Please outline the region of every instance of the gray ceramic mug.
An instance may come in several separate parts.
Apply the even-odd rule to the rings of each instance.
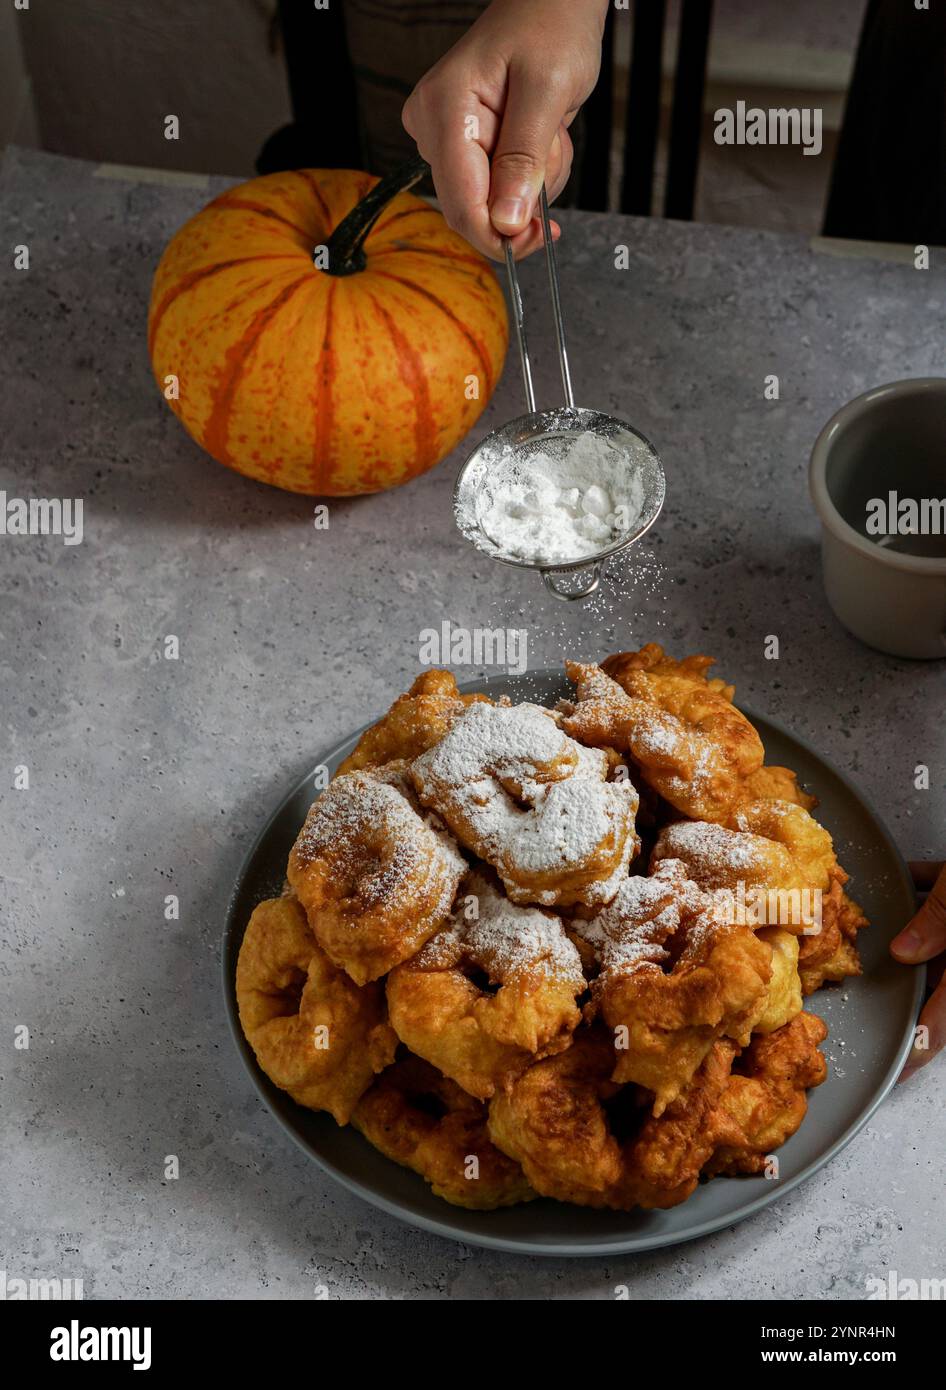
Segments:
[[[822,523],[823,573],[828,601],[839,620],[860,640],[891,655],[925,659],[946,657],[946,530],[940,529],[946,506],[946,378],[921,378],[882,385],[854,399],[836,413],[817,437],[810,464],[810,492]]]

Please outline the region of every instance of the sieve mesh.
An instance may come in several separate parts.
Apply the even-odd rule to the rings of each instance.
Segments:
[[[493,558],[512,565],[545,571],[566,572],[598,563],[637,540],[655,520],[663,504],[665,487],[663,469],[650,441],[622,421],[606,414],[578,407],[564,407],[555,410],[531,414],[509,422],[485,438],[464,465],[457,483],[454,501],[456,524],[466,539]],[[557,460],[563,457],[573,435],[587,431],[605,437],[627,455],[628,465],[640,480],[642,495],[641,510],[631,528],[601,549],[567,563],[549,563],[506,556],[481,525],[481,502],[486,479],[500,461],[525,460],[541,451]]]

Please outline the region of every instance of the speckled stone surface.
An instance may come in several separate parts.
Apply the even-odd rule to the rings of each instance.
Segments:
[[[11,151],[0,178],[0,308],[2,484],[11,496],[84,497],[85,543],[68,548],[57,538],[0,538],[2,739],[0,883],[3,1175],[0,1263],[9,1276],[82,1276],[87,1296],[306,1297],[318,1283],[340,1298],[608,1298],[619,1283],[641,1298],[861,1297],[868,1274],[943,1275],[943,1224],[932,1216],[946,1140],[946,1065],[935,1065],[889,1100],[866,1129],[826,1170],[754,1219],[707,1240],[636,1259],[556,1261],[507,1257],[454,1245],[387,1219],[325,1179],[282,1135],[255,1097],[226,1031],[218,957],[225,901],[246,850],[281,791],[329,745],[385,707],[416,673],[420,630],[441,624],[526,627],[533,668],[656,638],[675,651],[710,650],[745,701],[809,738],[878,803],[907,857],[941,857],[946,847],[942,664],[911,664],[874,654],[844,634],[826,609],[820,584],[817,525],[805,491],[807,456],[818,429],[838,405],[874,383],[941,371],[945,270],[817,254],[804,241],[734,230],[565,213],[560,262],[578,400],[627,417],[659,445],[670,492],[664,517],[608,598],[576,611],[546,596],[535,576],[487,563],[453,534],[449,501],[460,452],[428,476],[393,494],[333,504],[328,532],[312,529],[312,502],[245,481],[202,456],[164,406],[149,375],[144,329],[150,278],[166,239],[208,194],[95,177],[92,165]],[[558,399],[541,262],[523,270],[541,400]],[[521,412],[519,383],[511,361],[482,428]],[[29,245],[30,271],[12,269],[11,247]],[[781,377],[781,401],[763,400],[765,374]],[[916,763],[931,766],[933,789],[914,790]],[[29,1025],[31,1049],[13,1050],[13,1024]],[[29,765],[30,790],[13,790],[14,767]],[[164,920],[165,895],[179,896],[180,921]],[[630,246],[630,269],[614,270],[616,244]],[[780,636],[780,660],[764,659],[766,635]],[[166,635],[180,638],[180,660],[163,659]],[[180,1179],[164,1180],[167,1154],[179,1155]]]

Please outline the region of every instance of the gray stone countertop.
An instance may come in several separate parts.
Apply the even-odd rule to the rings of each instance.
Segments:
[[[246,850],[283,789],[333,742],[384,709],[417,673],[420,630],[441,625],[526,628],[532,668],[660,640],[674,653],[710,651],[743,700],[809,738],[881,808],[906,857],[942,857],[946,846],[942,666],[887,659],[850,639],[827,610],[819,578],[818,529],[805,487],[808,452],[820,427],[840,404],[880,381],[942,372],[945,267],[919,272],[884,255],[836,256],[797,238],[710,226],[564,213],[560,264],[577,400],[628,418],[659,445],[670,487],[665,515],[605,596],[578,610],[556,602],[532,575],[489,563],[456,537],[449,500],[462,449],[427,476],[393,493],[333,504],[328,532],[312,529],[312,501],[245,480],[204,457],[167,410],[151,380],[144,335],[150,277],[168,237],[225,181],[178,181],[11,150],[0,178],[1,484],[11,496],[84,497],[85,542],[68,548],[56,537],[2,540],[0,967],[4,1208],[0,1221],[0,1264],[10,1276],[82,1276],[88,1297],[305,1297],[321,1282],[337,1297],[608,1298],[620,1282],[637,1298],[862,1297],[866,1272],[942,1275],[944,1239],[927,1218],[946,1138],[946,1067],[937,1064],[892,1096],[868,1127],[822,1172],[753,1219],[705,1240],[641,1257],[560,1261],[505,1256],[452,1244],[384,1217],[325,1178],[281,1133],[254,1095],[226,1030],[218,957],[225,902]],[[523,271],[541,402],[559,400],[542,262],[536,257]],[[521,412],[519,377],[512,357],[478,432]],[[12,246],[30,246],[30,271],[12,269]],[[916,763],[932,767],[933,789],[914,790]],[[12,1049],[16,1023],[30,1026],[30,1051]],[[180,661],[161,658],[166,634],[181,638]],[[763,378],[778,373],[782,399],[764,400]],[[180,1180],[164,1181],[164,1156],[180,1156]],[[180,921],[164,921],[167,893],[180,897]],[[30,766],[30,790],[12,790],[19,764]],[[780,660],[764,659],[766,635],[780,636]],[[630,269],[614,269],[614,246],[630,247]]]

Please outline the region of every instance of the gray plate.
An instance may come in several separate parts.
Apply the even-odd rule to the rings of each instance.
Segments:
[[[887,829],[854,786],[807,745],[778,724],[749,713],[765,743],[768,762],[791,766],[820,800],[818,815],[833,835],[840,860],[853,878],[852,889],[872,923],[859,940],[865,975],[840,987],[817,992],[805,1005],[828,1023],[829,1080],[810,1094],[810,1112],[800,1130],[779,1150],[780,1180],[759,1177],[719,1178],[700,1186],[689,1201],[667,1212],[625,1213],[589,1210],[545,1200],[487,1214],[451,1207],[433,1195],[420,1177],[384,1158],[351,1127],[339,1128],[329,1116],[300,1108],[262,1074],[239,1027],[234,986],[237,956],[247,920],[258,901],[281,892],[287,856],[314,796],[311,773],[286,794],[250,850],[229,903],[223,949],[224,990],[233,1036],[255,1088],[283,1128],[323,1169],[367,1202],[415,1226],[467,1243],[526,1254],[573,1256],[627,1253],[661,1247],[704,1235],[750,1216],[809,1177],[855,1136],[890,1090],[912,1044],[913,1029],[923,995],[925,971],[895,964],[886,945],[915,908],[910,875]],[[562,673],[547,670],[520,678],[497,677],[488,682],[489,694],[553,703],[571,690]],[[333,770],[354,746],[361,730],[317,760]],[[484,689],[488,683],[479,682],[465,688]]]

